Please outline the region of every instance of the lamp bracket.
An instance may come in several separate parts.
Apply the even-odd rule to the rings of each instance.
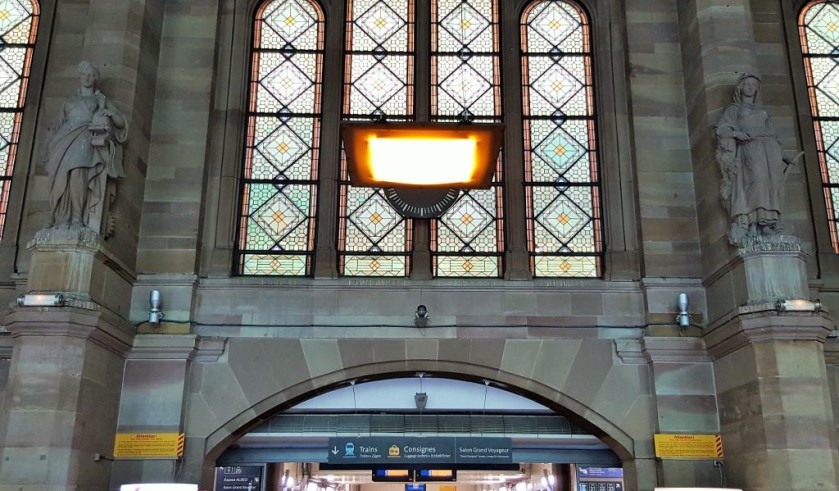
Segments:
[[[410,218],[435,218],[440,216],[455,203],[461,192],[457,189],[411,188],[386,188],[384,192],[385,198],[402,216]]]

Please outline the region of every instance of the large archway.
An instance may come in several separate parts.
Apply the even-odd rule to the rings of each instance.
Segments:
[[[203,449],[201,462],[196,459],[199,452],[188,453],[185,472],[201,474],[204,482],[210,481],[214,462],[229,445],[268,416],[353,380],[364,380],[424,372],[476,381],[487,380],[563,414],[569,415],[603,441],[624,461],[650,457],[654,419],[646,365],[622,364],[614,354],[614,344],[609,340],[452,340],[418,339],[265,340],[230,339],[224,357],[217,363],[194,364],[190,376],[191,395],[187,409],[186,428],[189,448]]]

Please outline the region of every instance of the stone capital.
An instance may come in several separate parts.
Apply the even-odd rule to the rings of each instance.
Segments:
[[[706,363],[711,361],[702,339],[694,337],[665,337],[647,336],[642,339],[642,351],[646,359],[651,363]]]
[[[11,310],[4,319],[6,328],[16,342],[30,336],[57,336],[84,339],[122,356],[131,348],[135,334],[132,326],[123,319],[107,311],[96,311],[72,307],[42,307],[36,308],[18,307]]]
[[[192,334],[182,335],[144,334],[135,337],[133,347],[127,356],[128,359],[141,360],[163,360],[185,360],[203,362],[216,362],[223,352],[226,342],[225,338],[206,338]]]
[[[748,345],[776,341],[791,341],[814,342],[823,344],[833,330],[833,323],[825,312],[796,312],[786,313],[768,309],[762,311],[741,313],[705,333],[703,337],[705,344],[712,359],[719,359]]]

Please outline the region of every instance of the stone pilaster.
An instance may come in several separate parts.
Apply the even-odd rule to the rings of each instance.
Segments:
[[[643,352],[652,367],[652,377],[657,417],[656,433],[681,433],[714,434],[719,433],[719,425],[712,364],[702,339],[689,337],[648,337],[643,338]],[[716,486],[720,484],[719,475],[711,460],[658,460],[657,465],[658,485],[669,486]]]
[[[705,342],[713,359],[721,427],[726,456],[728,481],[730,486],[757,491],[839,489],[839,473],[836,466],[837,453],[834,434],[834,420],[824,354],[824,342],[833,324],[824,313],[780,313],[774,310],[755,311],[757,306],[741,308],[736,316],[705,334]]]
[[[219,339],[203,339],[193,335],[142,335],[136,337],[133,347],[127,356],[116,432],[123,433],[182,433],[184,429],[183,419],[187,386],[186,382],[190,363],[207,361],[216,362],[224,349],[224,341]],[[164,482],[172,479],[176,472],[177,460],[143,460],[134,459],[123,461],[115,461],[110,485],[113,489],[130,482]],[[190,461],[202,461],[204,456],[203,448],[198,449],[187,444],[186,452]]]
[[[37,487],[44,490],[107,489],[111,468],[109,460],[95,460],[95,454],[108,454],[112,451],[123,368],[123,355],[131,345],[134,331],[123,320],[108,312],[69,307],[31,308],[22,307],[11,310],[4,323],[13,336],[13,355],[5,401],[6,416],[5,431],[2,437],[2,465],[0,469],[0,490],[10,491]]]

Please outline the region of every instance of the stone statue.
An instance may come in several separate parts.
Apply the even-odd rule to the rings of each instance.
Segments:
[[[720,186],[721,198],[730,218],[729,243],[741,247],[746,239],[770,235],[780,235],[783,231],[782,213],[784,202],[784,182],[788,168],[794,161],[785,157],[766,109],[761,105],[759,96],[761,80],[754,74],[744,73],[738,78],[734,94],[734,102],[725,110],[716,127],[717,143],[716,158],[722,171],[722,181]]]
[[[99,71],[97,66],[84,60],[78,66],[81,84],[76,94],[65,101],[61,115],[48,127],[49,136],[44,159],[45,166],[51,181],[50,187],[51,227],[89,227],[99,232],[104,212],[106,186],[109,178],[124,177],[122,158],[122,144],[126,141],[127,129],[126,119],[98,89]]]

